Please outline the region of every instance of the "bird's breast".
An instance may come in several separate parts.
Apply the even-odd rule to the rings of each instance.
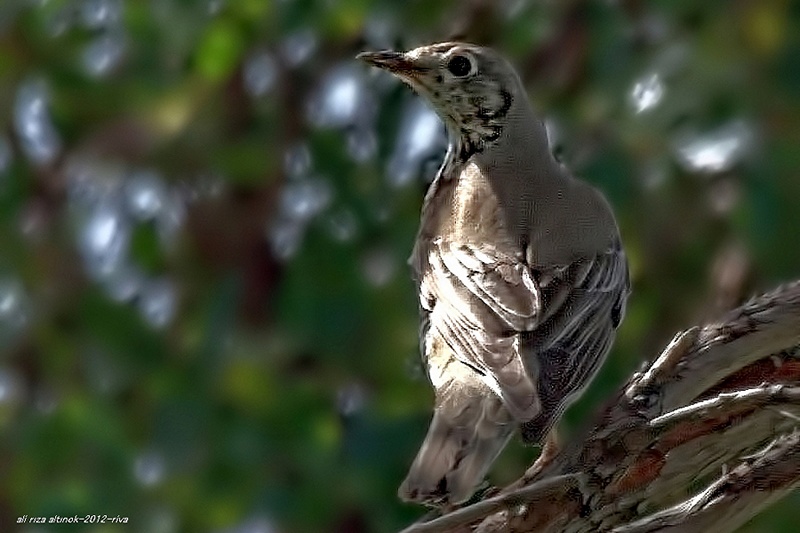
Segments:
[[[430,235],[445,242],[460,245],[474,246],[480,248],[489,247],[502,251],[504,255],[518,256],[521,251],[509,234],[495,193],[476,164],[470,163],[464,169],[458,178],[444,183],[437,192],[434,208],[430,212]]]

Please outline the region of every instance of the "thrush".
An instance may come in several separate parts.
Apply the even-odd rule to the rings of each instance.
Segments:
[[[540,445],[567,406],[578,397],[600,368],[623,316],[630,285],[628,268],[614,216],[604,196],[590,185],[573,177],[551,154],[544,124],[534,111],[521,80],[509,62],[491,48],[450,41],[406,51],[363,52],[358,57],[399,77],[434,108],[448,130],[449,147],[444,160],[424,199],[419,230],[410,261],[419,297],[420,349],[436,399],[430,427],[398,495],[405,500],[434,505],[457,504],[469,498],[518,427],[525,442]]]

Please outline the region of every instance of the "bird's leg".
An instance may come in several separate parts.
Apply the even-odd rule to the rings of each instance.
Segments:
[[[548,465],[555,459],[561,449],[561,443],[557,431],[554,427],[549,433],[542,448],[540,455],[531,467],[527,469],[523,477],[526,484],[532,480]]]

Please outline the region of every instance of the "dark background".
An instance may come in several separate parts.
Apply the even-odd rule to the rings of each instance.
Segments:
[[[421,515],[421,508],[401,504],[394,496],[427,426],[433,398],[418,364],[416,305],[407,265],[423,193],[446,146],[441,126],[404,85],[353,61],[358,51],[415,46],[456,36],[498,48],[517,65],[534,102],[546,118],[557,155],[578,174],[604,190],[616,210],[632,269],[634,292],[613,352],[592,388],[564,419],[566,438],[644,359],[653,358],[677,330],[713,317],[757,291],[800,276],[800,175],[800,6],[783,0],[718,1],[520,1],[216,0],[3,0],[0,4],[0,531],[17,531],[16,517],[100,514],[129,517],[128,526],[23,527],[19,530],[269,533],[303,531],[380,532],[396,530]],[[752,522],[745,532],[795,532],[800,495],[791,496]],[[510,482],[537,453],[513,441],[492,470],[492,482]]]

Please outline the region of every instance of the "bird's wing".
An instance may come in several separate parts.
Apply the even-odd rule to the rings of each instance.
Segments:
[[[527,331],[535,326],[541,313],[541,294],[529,268],[513,256],[502,253],[490,246],[456,245],[438,238],[430,244],[426,259],[428,268],[421,269],[423,276],[420,282],[420,299],[422,310],[422,330],[423,354],[426,354],[425,339],[434,334],[442,338],[459,360],[481,374],[487,383],[502,399],[515,418],[520,421],[529,420],[540,411],[535,376],[527,366],[520,352],[520,332]]]
[[[537,383],[542,408],[537,417],[523,424],[523,436],[527,442],[540,442],[564,410],[586,387],[600,367],[613,342],[616,328],[621,322],[630,288],[628,265],[620,244],[616,243],[611,249],[589,260],[576,262],[566,267],[539,272],[536,277],[542,294],[543,310],[541,321],[534,330],[523,335],[523,350],[528,366],[536,369]]]
[[[421,332],[422,353],[426,354],[425,343],[431,329],[444,340],[458,359],[478,372],[503,400],[516,419],[522,422],[530,422],[544,433],[591,380],[612,344],[616,326],[620,323],[630,285],[626,258],[618,241],[597,256],[544,270],[533,271],[519,259],[492,246],[459,245],[437,238],[431,242],[423,260],[428,264],[417,266],[420,274]]]

